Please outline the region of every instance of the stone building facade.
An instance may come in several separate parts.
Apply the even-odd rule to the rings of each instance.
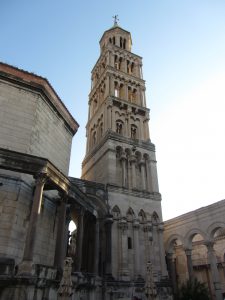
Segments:
[[[131,34],[116,24],[104,33],[100,42],[101,54],[92,72],[92,87],[89,97],[89,113],[87,127],[87,149],[82,168],[82,179],[68,177],[68,172],[72,139],[79,126],[47,80],[39,76],[2,63],[0,65],[0,232],[0,299],[28,299],[84,299],[147,299],[152,286],[159,299],[169,299],[171,290],[166,267],[162,231],[161,197],[158,188],[155,153],[155,148],[150,139],[148,126],[149,114],[145,99],[145,83],[142,77],[142,58],[131,52]],[[72,236],[68,236],[68,225],[71,220],[78,226]]]
[[[223,200],[211,205],[204,207],[169,220],[164,223],[164,240],[169,272],[172,282],[174,294],[176,293],[178,288],[190,278],[196,277],[200,282],[204,282],[208,288],[211,299],[224,299],[225,295],[225,218],[225,200]]]
[[[193,273],[205,277],[190,259],[190,253],[202,248],[202,241],[198,233],[205,239],[204,245],[208,247],[208,264],[211,268],[210,290],[213,298],[219,300],[223,288],[219,283],[223,264],[218,266],[215,260],[212,243],[216,241],[215,249],[223,253],[223,236],[222,203],[213,216],[216,220],[210,227],[211,209],[205,213],[200,226],[192,215],[188,227],[184,216],[167,222],[164,229],[161,208],[161,196],[159,192],[156,166],[155,147],[150,138],[149,127],[149,110],[146,106],[145,91],[145,82],[142,75],[142,58],[131,52],[132,41],[130,33],[122,28],[115,22],[114,26],[105,32],[100,41],[101,54],[92,71],[92,85],[89,97],[89,112],[87,126],[87,147],[82,166],[82,179],[69,177],[68,172],[72,139],[79,126],[48,81],[42,77],[0,62],[0,300],[42,300],[69,299],[73,300],[158,299],[172,299],[171,290],[177,291],[177,274],[180,282]],[[188,269],[183,268],[185,258],[178,240],[182,242],[187,255]],[[67,227],[72,220],[76,225],[76,229],[70,237]],[[181,258],[175,263],[170,259],[176,255]],[[165,249],[167,254],[167,265],[165,258]]]

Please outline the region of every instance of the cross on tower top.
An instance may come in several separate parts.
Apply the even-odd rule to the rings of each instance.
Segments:
[[[114,20],[114,26],[117,26],[118,25],[118,21],[119,21],[118,15],[116,15],[112,17]]]

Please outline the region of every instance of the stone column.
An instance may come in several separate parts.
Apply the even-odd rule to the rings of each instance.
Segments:
[[[177,288],[176,273],[175,262],[173,253],[168,253],[166,254],[167,258],[168,266],[170,276],[172,283],[173,293],[176,294],[177,292]]]
[[[143,160],[142,159],[139,163],[141,170],[141,174],[142,188],[145,192],[146,189],[146,181],[145,166],[145,161]]]
[[[67,198],[65,194],[64,196],[62,196],[60,204],[58,221],[57,228],[57,235],[56,240],[55,251],[54,266],[60,269],[61,270],[63,269],[64,261],[66,255],[65,250],[66,237],[65,236],[66,216],[66,208]]]
[[[126,220],[122,219],[118,224],[120,231],[121,244],[120,263],[119,272],[121,281],[122,280],[128,280],[129,276],[128,267],[128,238],[127,233],[128,225]]]
[[[152,179],[151,168],[150,159],[148,159],[150,158],[146,159],[145,164],[146,169],[147,181],[147,190],[150,192],[154,191],[153,190]]]
[[[122,186],[125,187],[127,186],[126,169],[126,157],[125,153],[122,153],[120,158],[122,166]]]
[[[138,277],[140,276],[140,258],[139,243],[140,245],[139,238],[139,231],[140,225],[138,220],[134,220],[133,224],[134,234],[134,251],[135,255],[134,260],[134,266],[135,276]]]
[[[136,168],[135,163],[136,165],[136,159],[135,155],[132,154],[130,158],[131,167],[132,175],[132,188],[136,188]]]
[[[42,196],[44,187],[45,182],[46,184],[47,178],[48,178],[46,173],[41,173],[37,175],[35,189],[33,200],[33,201],[30,218],[28,230],[25,243],[25,247],[24,251],[23,260],[28,261],[32,261],[33,259],[34,246],[36,238],[37,225],[38,219],[41,213]]]
[[[109,215],[106,216],[105,223],[105,227],[106,245],[106,260],[105,271],[107,276],[112,276],[112,232],[113,216],[109,214]]]
[[[37,225],[39,217],[41,213],[42,197],[44,186],[48,178],[47,174],[48,173],[44,172],[39,174],[36,177],[36,182],[34,194],[32,207],[31,210],[30,219],[26,237],[23,258],[22,262],[18,265],[18,275],[35,275],[35,271],[33,262],[34,250],[37,232]]]
[[[111,124],[112,131],[116,132],[116,127],[115,112],[115,108],[116,107],[112,106],[112,126]]]
[[[114,87],[114,80],[113,75],[110,75],[109,78],[109,88],[110,94],[108,95],[113,96],[114,96],[115,92]]]
[[[108,101],[107,110],[107,114],[108,118],[107,116],[108,129],[112,129],[112,101],[110,101],[112,100]]]
[[[158,224],[158,240],[159,244],[160,258],[161,268],[162,276],[167,276],[168,274],[166,265],[165,254],[163,238],[163,233],[164,229],[163,224]]]
[[[84,217],[84,213],[85,213],[84,209],[81,208],[79,212],[78,219],[77,233],[76,248],[76,252],[75,267],[75,271],[77,272],[81,272],[82,261],[82,257],[83,239],[83,235],[84,227],[83,229]]]
[[[94,256],[95,254],[94,261],[94,272],[97,276],[99,272],[98,273],[99,259],[99,219],[96,218],[95,229],[95,245]]]
[[[128,86],[126,82],[124,84],[124,98],[127,102],[128,100]]]
[[[187,249],[189,248],[185,249],[185,252],[187,260],[187,266],[189,279],[192,280],[193,278],[193,272],[192,257],[192,249]]]
[[[219,273],[217,267],[217,261],[214,248],[213,247],[214,243],[212,241],[208,241],[206,244],[208,251],[208,260],[210,264],[210,268],[213,282],[215,296],[216,298],[216,300],[221,300],[223,299],[222,294],[220,278]]]
[[[153,244],[152,246],[153,238],[153,232],[152,223],[147,223],[143,226],[143,230],[145,235],[145,245],[146,259],[146,263],[150,261],[153,263],[154,259],[153,254]]]

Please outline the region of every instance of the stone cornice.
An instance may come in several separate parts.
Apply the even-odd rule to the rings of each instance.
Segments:
[[[35,156],[14,151],[6,149],[0,148],[0,168],[17,172],[31,175],[36,176],[40,173],[45,173],[49,178],[47,186],[51,189],[57,189],[62,191],[68,194],[69,186],[69,181],[66,176],[51,163],[48,159]]]
[[[151,193],[146,191],[142,191],[135,189],[129,189],[125,188],[110,184],[107,184],[107,187],[109,192],[113,192],[121,194],[126,194],[135,197],[137,197],[149,199],[155,201],[161,201],[161,195],[160,193],[152,192]]]
[[[41,93],[48,101],[50,104],[64,120],[71,131],[73,135],[75,134],[79,126],[79,125],[70,113],[47,79],[29,72],[23,70],[4,63],[0,62],[0,78],[5,81],[13,83],[33,91]]]
[[[110,130],[108,130],[97,145],[87,154],[83,161],[82,165],[85,165],[89,159],[91,159],[100,149],[106,142],[108,139],[115,141],[125,143],[131,146],[131,147],[135,146],[140,148],[144,150],[150,151],[154,151],[155,153],[155,145],[149,141],[150,142],[145,142],[137,139],[133,139],[122,136]],[[107,149],[107,151],[114,151],[114,149]]]

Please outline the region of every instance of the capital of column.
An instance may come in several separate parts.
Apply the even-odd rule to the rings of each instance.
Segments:
[[[142,158],[139,162],[140,167],[141,166],[145,166],[145,162]]]
[[[159,233],[163,233],[164,229],[164,228],[163,224],[158,224],[158,227],[157,228]]]
[[[133,225],[134,230],[138,230],[140,227],[140,222],[138,220],[134,220]]]
[[[146,232],[151,232],[152,230],[152,224],[147,224],[143,226],[143,231]]]
[[[36,185],[44,185],[47,181],[49,177],[48,176],[47,172],[41,172],[36,174],[35,173],[34,177]]]
[[[127,221],[123,219],[121,220],[120,221],[118,224],[119,229],[123,232],[121,233],[125,233],[127,231],[128,227]]]
[[[131,164],[132,163],[135,163],[136,161],[137,160],[135,155],[131,155],[129,160]]]
[[[186,256],[191,256],[192,254],[192,249],[186,248],[184,249]]]
[[[120,157],[120,160],[123,161],[127,159],[126,154],[124,153],[122,153]]]
[[[214,250],[213,245],[214,247],[214,242],[209,240],[210,241],[206,241],[205,244],[206,248],[207,246],[208,252],[213,252]]]

